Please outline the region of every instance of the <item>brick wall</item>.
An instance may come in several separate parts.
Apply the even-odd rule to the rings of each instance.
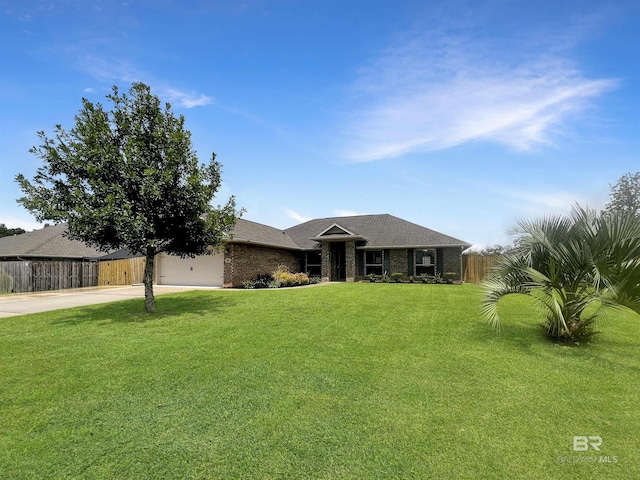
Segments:
[[[461,255],[462,251],[460,247],[451,247],[449,248],[442,248],[443,264],[443,271],[439,273],[443,274],[447,272],[456,272],[458,275],[455,280],[462,280],[461,261]]]
[[[346,278],[346,282],[353,282],[356,277],[356,262],[355,241],[347,241],[346,244],[345,258]]]
[[[330,257],[331,259],[330,251],[330,247],[328,242],[323,242],[321,249],[321,260],[322,264],[321,269],[321,277],[323,282],[328,282],[331,278],[331,264]]]
[[[389,263],[390,269],[389,274],[396,273],[396,272],[403,273],[407,277],[414,274],[412,273],[414,272],[408,273],[408,256],[407,249],[393,249],[388,251],[390,256]]]
[[[224,276],[224,287],[240,287],[244,281],[253,279],[256,275],[266,273],[272,273],[280,265],[285,265],[294,273],[303,271],[303,254],[297,252],[275,248],[257,246],[242,244],[229,244],[226,249],[225,253]]]
[[[356,250],[356,280],[360,280],[364,279],[365,263],[365,252],[362,250]]]

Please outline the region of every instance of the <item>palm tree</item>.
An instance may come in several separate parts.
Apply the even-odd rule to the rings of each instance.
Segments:
[[[623,212],[613,212],[599,216],[596,211],[575,206],[569,216],[554,215],[527,221],[520,221],[514,232],[518,237],[515,248],[501,258],[484,284],[485,296],[482,308],[483,317],[497,330],[500,326],[500,320],[497,310],[499,299],[508,294],[525,294],[535,299],[545,318],[543,326],[549,336],[576,341],[593,333],[594,323],[604,309],[627,307],[640,314],[640,222],[634,215]]]

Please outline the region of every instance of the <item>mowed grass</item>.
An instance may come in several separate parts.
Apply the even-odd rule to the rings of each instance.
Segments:
[[[73,478],[427,478],[446,479],[475,478],[508,479],[640,478],[640,318],[623,312],[599,324],[602,331],[591,344],[578,347],[554,344],[539,334],[540,319],[526,299],[506,298],[502,306],[503,330],[496,335],[479,318],[480,289],[471,285],[336,284],[299,289],[256,291],[201,291],[157,297],[157,314],[144,314],[142,299],[0,320],[0,479]],[[602,436],[600,451],[573,451],[573,436]]]

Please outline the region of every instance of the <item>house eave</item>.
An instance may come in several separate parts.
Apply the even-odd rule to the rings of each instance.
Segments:
[[[327,236],[323,236],[309,237],[309,240],[320,242],[332,242],[353,241],[365,241],[369,240],[365,237],[360,235],[329,235]]]
[[[357,246],[356,249],[365,250],[397,249],[419,249],[442,248],[446,248],[459,247],[465,249],[470,247],[470,244],[432,244],[428,245],[372,245]]]
[[[296,246],[287,246],[281,245],[265,242],[254,241],[249,239],[242,239],[234,238],[226,242],[229,244],[240,244],[257,246],[273,248],[278,248],[282,249],[299,251],[304,249]]]
[[[86,256],[55,255],[39,254],[16,254],[12,255],[6,254],[8,255],[0,255],[0,260],[7,261],[13,261],[8,259],[17,259],[17,261],[30,261],[42,259],[67,260],[99,261],[100,257]]]

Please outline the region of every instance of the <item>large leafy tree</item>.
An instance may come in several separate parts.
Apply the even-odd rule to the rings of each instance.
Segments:
[[[605,213],[609,214],[615,211],[631,212],[640,217],[640,172],[628,173],[624,175],[618,180],[616,184],[611,186],[610,193],[610,200],[605,207]]]
[[[485,283],[485,297],[483,305],[483,313],[488,322],[495,327],[499,328],[498,302],[504,296],[510,294],[525,294],[535,299],[545,318],[543,326],[548,334],[553,337],[577,341],[593,333],[594,323],[600,314],[607,309],[625,306],[640,314],[640,222],[632,212],[614,211],[607,215],[597,215],[595,211],[575,206],[570,216],[550,216],[527,221],[520,221],[515,231],[518,236],[517,246],[499,260],[490,277]]]
[[[105,251],[124,248],[147,256],[144,277],[146,311],[154,312],[153,276],[155,256],[162,251],[183,257],[210,253],[224,243],[235,223],[238,213],[232,196],[224,206],[213,207],[211,203],[221,183],[221,167],[213,155],[207,164],[200,163],[192,146],[190,132],[184,128],[185,117],[174,115],[168,102],[163,108],[158,97],[144,83],[134,83],[127,94],[119,92],[116,86],[107,98],[114,104],[110,111],[83,98],[83,107],[75,117],[75,125],[69,132],[57,124],[54,137],[50,138],[43,132],[38,133],[42,145],[29,150],[44,162],[30,182],[22,173],[15,177],[25,195],[18,200],[40,221],[67,222],[69,237],[97,247]]]

